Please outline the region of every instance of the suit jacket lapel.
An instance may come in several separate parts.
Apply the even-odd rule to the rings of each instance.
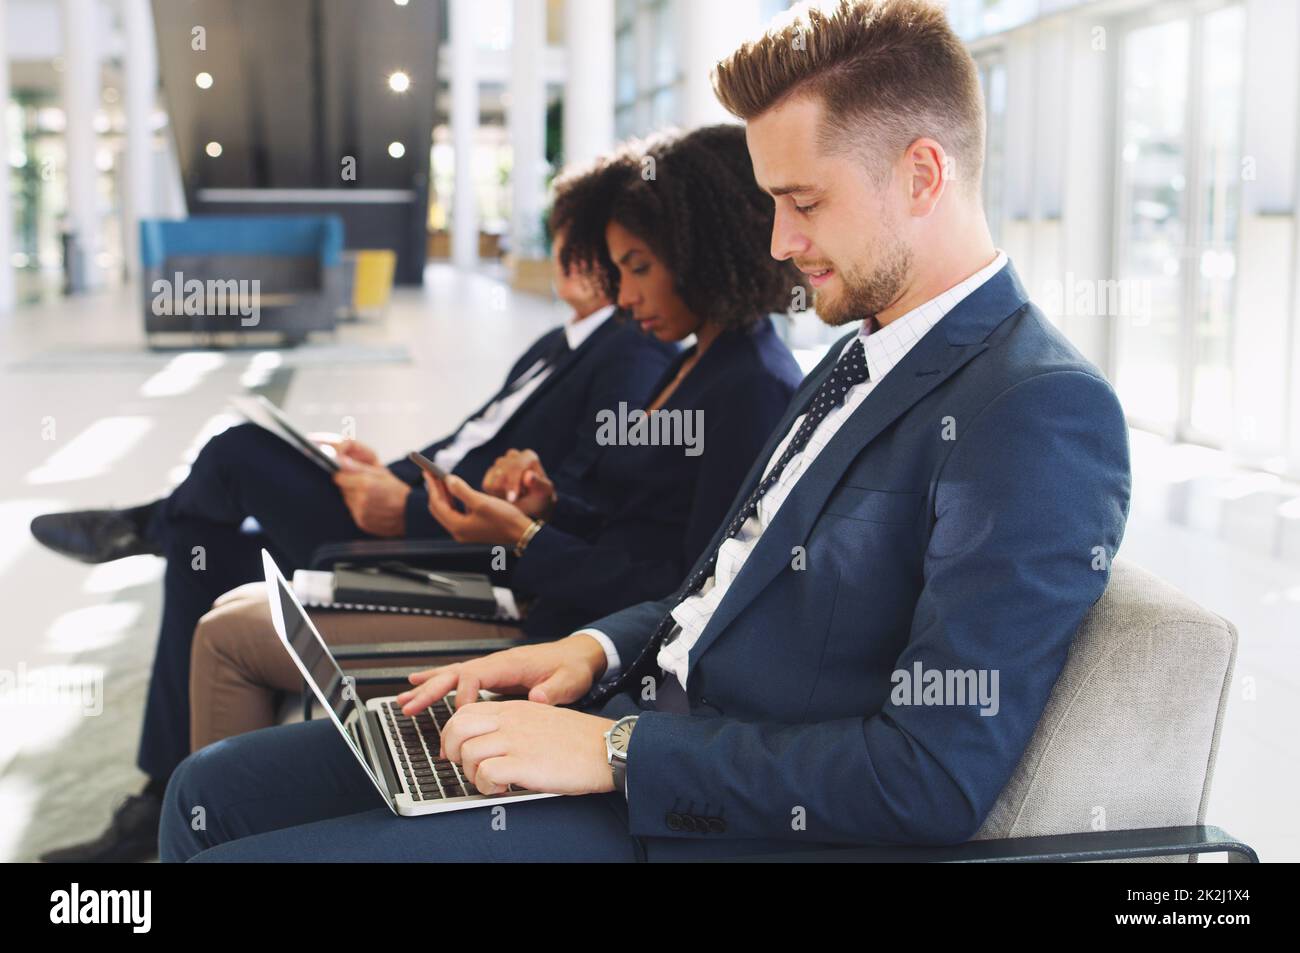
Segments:
[[[617,314],[605,319],[603,324],[593,332],[589,336],[578,348],[570,350],[557,361],[548,375],[528,396],[515,412],[517,414],[539,399],[562,378],[565,373],[585,354],[591,352],[595,347],[598,340],[612,330],[613,324],[617,319]]]
[[[988,346],[987,337],[1000,323],[1023,306],[1028,299],[1010,263],[950,312],[908,352],[857,408],[798,481],[767,528],[690,653],[692,666],[749,602],[753,600],[790,561],[792,546],[805,543],[819,514],[849,466],[883,430]],[[786,423],[777,440],[783,438],[790,425]]]
[[[483,415],[489,407],[509,394],[518,379],[530,369],[541,356],[549,352],[555,341],[555,335],[564,335],[564,328],[560,327],[540,338],[516,364],[514,370],[500,390],[481,406],[468,416],[461,426]],[[569,368],[608,328],[617,316],[608,319],[587,338],[578,349],[570,351],[557,362],[550,373],[515,411],[515,416],[536,400],[558,381]],[[455,437],[454,433],[434,446],[438,448],[449,445]]]
[[[435,446],[442,447],[450,444],[454,439],[456,434],[466,423],[479,417],[490,407],[509,393],[516,381],[534,365],[541,355],[548,352],[557,334],[561,336],[564,332],[563,326],[553,330],[537,340],[517,361],[502,387],[483,404],[468,415],[457,430]]]

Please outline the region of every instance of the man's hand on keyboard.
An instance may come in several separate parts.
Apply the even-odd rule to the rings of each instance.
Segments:
[[[548,706],[567,704],[583,697],[605,670],[606,656],[600,644],[588,635],[577,634],[555,642],[517,647],[464,662],[439,667],[411,674],[410,682],[417,687],[397,695],[397,700],[405,714],[414,715],[455,690],[457,709],[477,701],[481,689],[507,695],[526,695],[530,701]]]
[[[609,719],[529,701],[479,702],[459,707],[442,731],[442,757],[460,764],[463,773],[481,794],[503,793],[511,785],[534,792],[573,795],[614,791],[613,776],[607,761],[604,735],[615,722]]]

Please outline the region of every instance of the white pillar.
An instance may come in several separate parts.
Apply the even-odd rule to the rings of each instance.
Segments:
[[[12,209],[7,177],[3,186],[0,190],[0,315],[13,311],[15,301],[15,283],[11,257],[11,238],[13,231]],[[7,40],[7,14],[5,0],[0,0],[0,169],[7,176],[9,171],[9,157],[10,147],[7,135],[8,122],[3,121],[9,100],[9,58]]]
[[[125,46],[125,95],[126,137],[123,215],[125,234],[124,246],[128,272],[132,278],[138,278],[140,271],[139,222],[157,214],[153,148],[152,117],[156,102],[158,72],[152,13],[148,0],[122,0],[122,15]]]
[[[567,67],[563,118],[564,160],[565,165],[582,165],[608,151],[615,143],[615,17],[613,0],[565,0],[565,22],[564,29]]]
[[[680,29],[679,37],[683,83],[680,116],[682,128],[689,129],[711,124],[737,121],[719,103],[712,89],[710,74],[715,63],[732,52],[744,40],[753,36],[762,25],[762,6],[759,0],[708,0],[687,0],[678,4]]]
[[[511,251],[518,258],[539,257],[543,247],[541,216],[545,201],[544,181],[545,155],[546,89],[542,66],[546,42],[546,5],[536,0],[514,0],[509,89],[508,125],[512,149],[512,166]]]
[[[478,218],[474,187],[473,163],[474,141],[479,122],[479,96],[476,63],[476,19],[473,0],[449,0],[452,68],[451,81],[451,120],[454,161],[454,192],[452,206],[451,237],[453,263],[459,268],[470,268],[478,263]]]
[[[82,253],[82,269],[78,277],[83,288],[94,288],[100,283],[95,257],[100,248],[95,156],[96,138],[93,123],[99,100],[100,84],[100,55],[98,37],[101,26],[99,4],[94,0],[63,0],[62,11],[63,58],[64,64],[62,97],[66,121],[65,139],[67,160],[67,227],[78,239]]]

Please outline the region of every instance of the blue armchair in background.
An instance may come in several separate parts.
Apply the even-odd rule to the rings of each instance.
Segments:
[[[142,291],[146,336],[164,332],[186,332],[205,335],[277,331],[288,344],[300,343],[310,331],[333,331],[343,302],[343,223],[337,216],[198,216],[180,220],[148,220],[141,222]]]

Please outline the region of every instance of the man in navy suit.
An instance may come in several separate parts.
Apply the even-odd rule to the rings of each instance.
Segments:
[[[405,459],[383,466],[374,451],[352,440],[335,445],[343,468],[331,481],[327,474],[284,440],[251,423],[215,436],[198,455],[187,478],[164,499],[129,510],[103,510],[45,515],[33,521],[33,534],[52,549],[86,562],[101,562],[147,552],[167,557],[163,618],[147,699],[137,765],[150,778],[142,794],[125,799],[103,837],[46,855],[46,861],[132,860],[154,852],[161,797],[172,770],[189,752],[189,685],[192,636],[199,619],[223,592],[261,577],[259,550],[266,545],[290,568],[306,567],[314,549],[322,543],[376,537],[426,537],[447,535],[430,515],[420,469]],[[556,264],[554,278],[557,294],[573,308],[573,317],[532,344],[513,366],[502,388],[453,433],[423,449],[424,454],[475,487],[486,483],[491,464],[513,447],[533,447],[556,467],[556,481],[568,487],[581,482],[600,454],[596,434],[598,411],[622,401],[643,402],[676,352],[615,317],[615,307],[593,281],[577,269],[567,274]],[[247,517],[255,518],[260,532],[250,533],[241,527]],[[555,235],[556,263],[564,235]]]
[[[719,64],[714,81],[723,104],[745,120],[757,180],[776,200],[772,255],[792,259],[813,280],[818,314],[833,326],[864,318],[805,380],[704,554],[675,596],[617,612],[564,639],[419,673],[402,700],[409,715],[456,689],[458,708],[444,732],[443,752],[489,795],[512,784],[538,791],[590,795],[510,804],[508,833],[496,833],[474,810],[407,821],[382,808],[331,725],[314,723],[256,732],[198,752],[176,773],[161,828],[163,859],[396,859],[672,859],[805,849],[818,844],[943,844],[974,836],[1023,754],[1082,618],[1104,589],[1127,517],[1130,479],[1126,423],[1111,386],[1032,305],[1012,265],[991,241],[979,195],[984,119],[975,66],[937,6],[927,0],[848,0],[831,13],[804,12]],[[188,819],[195,804],[221,816],[221,832],[192,830]],[[525,689],[528,700],[477,703],[477,689]]]

